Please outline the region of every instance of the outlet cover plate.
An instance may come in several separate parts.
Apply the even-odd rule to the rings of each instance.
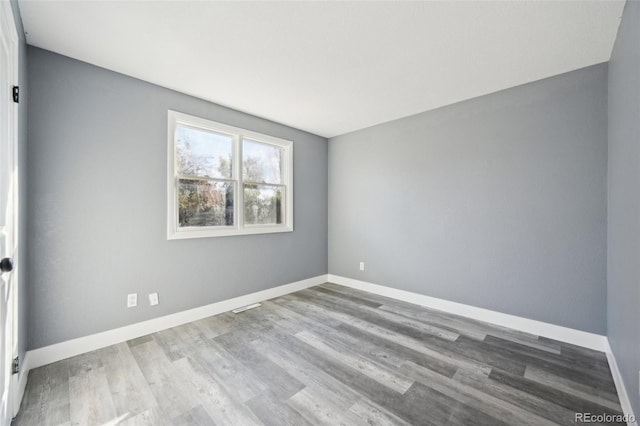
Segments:
[[[137,293],[131,293],[133,294],[128,294],[127,299],[127,307],[129,308],[138,306],[137,305]]]

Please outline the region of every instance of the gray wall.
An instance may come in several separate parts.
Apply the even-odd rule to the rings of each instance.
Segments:
[[[327,273],[327,139],[245,114],[40,49],[29,46],[29,186],[30,314],[29,345],[32,349]],[[294,141],[295,232],[291,233],[166,241],[166,176],[167,112],[168,108]],[[126,294],[138,292],[138,308],[126,309]],[[160,305],[148,307],[147,293],[159,291]]]
[[[609,67],[608,166],[608,261],[607,326],[609,339],[635,411],[636,416],[640,415],[640,399],[638,385],[638,373],[640,366],[640,184],[640,3],[636,1],[627,1]]]
[[[19,271],[20,278],[18,291],[19,307],[19,327],[18,346],[20,359],[24,360],[24,356],[27,349],[28,335],[28,272],[27,263],[28,259],[27,242],[27,196],[26,192],[27,184],[27,66],[27,47],[17,0],[11,0],[12,10],[19,37],[19,82],[21,93],[21,97],[19,106],[18,153],[19,160],[18,165],[19,172],[18,177],[18,182],[20,190],[20,199],[19,208],[20,212],[19,223],[19,251],[18,256],[19,262],[16,266]]]
[[[330,139],[329,146],[329,273],[601,334],[606,332],[606,211],[607,65],[601,64]],[[359,261],[367,262],[365,272],[358,271]]]

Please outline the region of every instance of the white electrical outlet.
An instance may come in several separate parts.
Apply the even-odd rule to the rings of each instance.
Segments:
[[[129,308],[138,306],[137,305],[137,293],[131,293],[133,294],[128,294],[127,299],[127,307]]]
[[[360,271],[364,271],[365,269],[365,264],[364,262],[360,262],[359,267]]]
[[[159,305],[158,304],[159,302],[158,293],[156,292],[149,294],[149,302],[151,306]]]

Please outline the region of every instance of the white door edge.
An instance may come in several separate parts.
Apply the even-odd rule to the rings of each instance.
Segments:
[[[18,222],[19,216],[18,207],[19,203],[18,194],[18,173],[17,169],[18,161],[18,104],[13,102],[8,98],[2,102],[8,102],[10,116],[8,120],[9,132],[8,147],[10,170],[13,170],[9,194],[7,201],[11,207],[7,213],[8,229],[6,230],[11,243],[11,255],[14,260],[15,267],[11,277],[10,295],[12,295],[9,301],[11,318],[10,317],[11,326],[6,330],[2,330],[3,335],[5,331],[11,334],[12,359],[18,356],[18,273],[19,268],[18,249]],[[9,86],[19,86],[18,75],[18,47],[19,39],[10,1],[0,1],[0,17],[2,41],[7,45],[9,65],[8,82]],[[20,404],[18,397],[18,374],[11,374],[7,398],[7,410],[13,418],[17,414]]]

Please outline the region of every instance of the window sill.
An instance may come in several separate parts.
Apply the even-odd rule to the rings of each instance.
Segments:
[[[202,229],[200,228],[184,229],[178,231],[174,230],[169,230],[167,237],[167,240],[176,240],[198,238],[223,237],[227,236],[250,235],[277,233],[293,232],[293,226],[281,225],[265,226],[255,225],[253,226],[247,226],[241,229],[237,228],[225,229]]]

